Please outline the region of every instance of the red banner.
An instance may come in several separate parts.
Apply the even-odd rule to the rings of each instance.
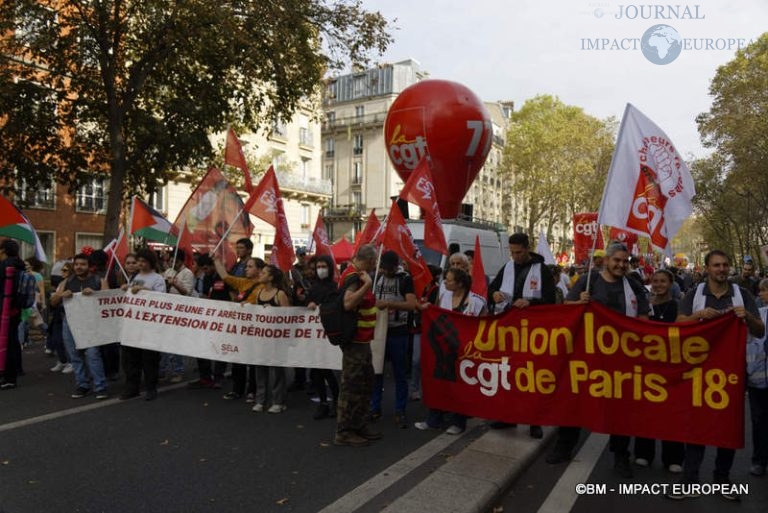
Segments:
[[[574,236],[574,251],[576,264],[587,264],[590,252],[594,245],[596,235],[597,239],[596,249],[604,249],[604,244],[601,230],[597,221],[598,215],[595,211],[595,213],[578,213],[573,216]]]
[[[597,432],[680,441],[729,448],[743,448],[745,343],[735,343],[746,338],[746,325],[732,314],[707,322],[671,324],[644,321],[622,316],[598,303],[583,305],[536,306],[491,317],[471,317],[432,307],[423,313],[422,370],[425,403],[432,408],[513,423],[581,426]]]

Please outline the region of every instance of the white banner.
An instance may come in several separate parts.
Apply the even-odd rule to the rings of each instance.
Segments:
[[[88,297],[77,293],[64,304],[68,323],[76,342],[77,347],[81,349],[118,341],[123,345],[201,358],[239,363],[291,367],[340,369],[342,353],[339,348],[330,344],[325,336],[319,317],[319,312],[305,307],[272,307],[211,300],[142,290],[136,296],[121,290],[98,291]]]

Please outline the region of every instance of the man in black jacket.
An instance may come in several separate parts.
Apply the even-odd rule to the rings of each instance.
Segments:
[[[11,286],[11,296],[8,305],[10,316],[7,337],[7,347],[5,355],[5,365],[0,382],[0,389],[4,390],[17,388],[17,375],[21,369],[21,357],[22,353],[18,337],[18,327],[21,320],[21,310],[13,306],[14,301],[17,290]],[[25,265],[19,257],[19,247],[17,242],[11,239],[5,239],[0,242],[0,297],[0,314],[6,304],[5,297],[6,273],[9,268],[14,270],[9,275],[8,279],[13,279],[16,284],[15,278],[25,271]]]

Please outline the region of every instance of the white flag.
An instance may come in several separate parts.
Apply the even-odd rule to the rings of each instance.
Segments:
[[[695,195],[694,183],[687,166],[669,138],[660,128],[631,104],[627,105],[621,125],[598,216],[599,223],[649,237],[653,247],[671,257],[670,242],[692,210],[691,200]]]
[[[556,262],[553,255],[545,236],[543,232],[540,232],[539,237],[537,248],[536,252],[541,255],[544,259],[544,263],[548,265],[554,265]]]

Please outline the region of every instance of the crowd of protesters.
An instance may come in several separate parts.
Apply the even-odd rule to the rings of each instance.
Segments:
[[[748,390],[754,449],[750,471],[755,476],[765,475],[768,462],[768,379],[765,326],[768,309],[768,279],[760,279],[751,260],[744,260],[741,273],[732,273],[728,256],[717,249],[706,256],[702,271],[645,266],[617,242],[594,253],[590,266],[566,268],[545,264],[542,257],[530,250],[526,234],[513,234],[509,239],[510,261],[488,281],[488,298],[472,293],[471,252],[450,255],[446,270],[431,265],[433,280],[425,290],[415,290],[413,280],[396,253],[388,250],[379,256],[374,246],[362,245],[345,269],[338,268],[330,256],[309,256],[305,250],[297,251],[297,262],[287,274],[252,255],[253,245],[249,239],[240,239],[235,246],[237,262],[230,267],[206,254],[196,255],[190,268],[183,250],[160,252],[143,249],[124,258],[124,273],[110,272],[103,252],[87,251],[55,266],[51,274],[52,294],[46,294],[40,262],[33,258],[20,261],[18,244],[8,238],[0,242],[0,292],[4,284],[6,267],[32,274],[39,285],[34,307],[24,313],[12,312],[6,363],[0,389],[14,389],[23,370],[21,356],[32,328],[45,333],[45,352],[57,361],[49,370],[74,375],[74,400],[93,395],[98,400],[109,398],[109,382],[117,380],[120,363],[126,382],[120,400],[139,396],[143,385],[145,401],[156,400],[159,382],[179,383],[186,377],[182,356],[111,344],[77,350],[62,304],[75,293],[89,294],[105,288],[123,288],[138,293],[141,289],[220,300],[279,307],[295,305],[315,309],[340,286],[344,291],[344,309],[357,311],[357,333],[342,349],[342,373],[323,369],[295,369],[289,374],[283,367],[231,364],[232,389],[222,393],[225,400],[244,400],[254,412],[279,414],[288,408],[288,391],[310,387],[317,402],[314,419],[337,417],[335,444],[359,447],[383,437],[371,425],[386,415],[402,428],[408,427],[407,402],[420,399],[420,312],[430,304],[474,317],[539,304],[599,302],[625,315],[665,322],[710,318],[731,310],[747,322],[750,332],[747,348]],[[633,477],[632,465],[651,466],[656,454],[656,440],[611,435],[615,472],[624,479]],[[696,482],[705,447],[674,441],[661,441],[661,459],[665,469]],[[383,376],[373,374],[370,347],[378,310],[386,310],[387,335],[384,354],[394,374],[395,398],[391,411],[383,402]],[[223,389],[227,363],[197,358],[197,377],[187,383],[187,389]],[[454,436],[465,431],[467,417],[459,413],[430,410],[427,419],[413,423],[418,430],[441,429]],[[579,438],[578,427],[560,426],[554,449],[546,459],[551,465],[570,460]],[[728,483],[733,450],[718,449],[714,480]],[[542,438],[541,426],[530,426],[530,437]],[[512,426],[489,420],[492,427]],[[630,309],[626,297],[635,298]]]

